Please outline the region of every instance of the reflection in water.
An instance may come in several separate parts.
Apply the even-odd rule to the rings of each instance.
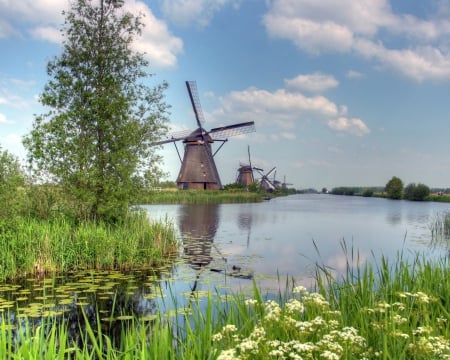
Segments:
[[[179,227],[183,238],[184,256],[190,266],[195,270],[199,270],[210,264],[212,259],[211,252],[219,221],[218,208],[218,204],[201,204],[197,205],[184,205],[179,208]]]
[[[401,223],[402,219],[401,212],[399,211],[389,211],[387,215],[387,223],[389,223],[391,225],[396,225]]]
[[[151,269],[142,269],[127,273],[123,273],[115,271],[82,271],[49,278],[39,278],[15,279],[13,283],[7,283],[0,285],[0,312],[4,315],[0,320],[0,324],[4,321],[15,326],[11,331],[11,338],[15,344],[20,345],[25,329],[33,329],[39,326],[46,326],[50,328],[53,324],[65,323],[67,327],[67,337],[71,343],[76,344],[80,347],[92,347],[91,339],[79,335],[85,333],[88,325],[91,329],[102,328],[102,333],[109,336],[113,340],[113,344],[120,344],[123,327],[129,316],[135,316],[145,321],[152,322],[159,312],[158,298],[162,297],[160,285],[161,270]],[[169,267],[164,271],[169,272]]]
[[[251,279],[254,274],[250,271],[237,264],[229,265],[226,259],[214,242],[219,224],[220,210],[220,204],[197,204],[193,205],[181,205],[178,213],[179,227],[183,241],[184,252],[183,256],[189,266],[197,272],[195,280],[191,290],[196,291],[198,284],[200,275],[205,269],[221,273],[228,276],[245,279]],[[212,255],[212,249],[215,253],[215,256]],[[249,222],[246,226],[252,226]]]
[[[253,221],[252,212],[249,210],[245,210],[238,213],[238,225],[239,229],[246,230],[247,232],[247,248],[248,248],[250,244],[251,230]]]

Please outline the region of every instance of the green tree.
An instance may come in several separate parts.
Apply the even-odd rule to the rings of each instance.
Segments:
[[[409,200],[418,201],[424,201],[427,196],[429,196],[430,192],[430,188],[426,185],[420,183],[416,185],[415,183],[410,183],[405,187],[404,194],[404,198]]]
[[[391,199],[402,199],[403,195],[403,183],[401,179],[397,177],[393,176],[388,182],[385,187],[385,192],[387,193],[387,197]]]
[[[0,202],[2,205],[0,208],[0,217],[9,217],[20,214],[25,208],[26,203],[25,198],[26,196],[24,187],[26,182],[26,178],[19,161],[17,158],[6,150],[1,151],[0,147]]]
[[[51,110],[36,117],[31,132],[24,140],[30,166],[40,177],[59,185],[72,200],[75,212],[80,219],[100,219],[116,221],[124,216],[137,186],[146,182],[137,180],[158,167],[160,160],[151,144],[157,140],[166,129],[168,105],[164,101],[163,94],[167,87],[165,82],[149,87],[148,63],[142,54],[134,52],[131,47],[132,43],[141,33],[143,24],[140,17],[122,11],[123,0],[100,0],[96,2],[89,0],[71,1],[71,8],[63,13],[65,20],[62,30],[64,36],[63,53],[49,62],[47,68],[49,79],[40,98],[41,103]]]

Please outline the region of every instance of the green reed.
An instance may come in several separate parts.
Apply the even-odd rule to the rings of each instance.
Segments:
[[[444,212],[442,213],[436,214],[434,219],[431,223],[430,227],[432,239],[432,245],[439,245],[443,244],[450,248],[450,212]]]
[[[115,225],[95,222],[82,222],[78,224],[74,224],[64,219],[57,219],[50,221],[43,221],[27,218],[22,218],[0,222],[0,279],[5,279],[23,275],[57,271],[61,272],[72,270],[91,268],[96,269],[124,269],[134,267],[153,265],[161,263],[171,254],[175,252],[178,246],[173,224],[166,222],[150,222],[144,213],[133,213],[123,223]]]
[[[265,193],[241,191],[229,191],[219,190],[215,191],[209,190],[210,191],[196,190],[186,190],[180,191],[176,190],[174,191],[153,191],[146,196],[142,196],[139,200],[139,204],[185,204],[226,203],[238,203],[261,202],[266,194]]]

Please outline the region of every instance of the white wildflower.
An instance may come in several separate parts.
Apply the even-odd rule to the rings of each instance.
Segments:
[[[304,307],[303,303],[296,299],[290,299],[288,303],[286,303],[286,309],[288,312],[289,313],[303,313],[304,309]]]
[[[302,286],[298,286],[293,288],[293,293],[296,294],[300,294],[302,295],[308,293],[307,289],[305,288],[307,287]]]
[[[320,355],[322,359],[333,360],[339,360],[340,358],[340,356],[339,355],[327,350],[320,354]]]
[[[245,305],[250,306],[254,306],[258,304],[258,301],[255,299],[246,299],[245,301]]]
[[[239,360],[240,358],[240,357],[236,355],[236,353],[234,349],[229,349],[227,350],[223,350],[219,355],[217,359],[218,360]]]

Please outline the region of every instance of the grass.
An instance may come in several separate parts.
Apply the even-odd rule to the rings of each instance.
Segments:
[[[152,191],[147,194],[147,196],[142,196],[139,200],[139,204],[188,204],[211,203],[236,203],[259,202],[263,201],[264,196],[267,196],[267,193],[242,191],[208,190],[209,191],[197,190],[184,190],[166,191]]]
[[[136,318],[130,322],[123,322],[120,337],[110,337],[98,319],[92,323],[86,321],[86,329],[80,332],[80,341],[74,343],[64,322],[53,322],[47,326],[42,325],[34,329],[30,326],[21,341],[12,346],[10,339],[11,326],[5,316],[0,325],[0,352],[10,358],[40,358],[44,359],[67,358],[69,354],[78,359],[253,359],[450,359],[450,316],[448,302],[450,298],[450,268],[446,258],[433,262],[418,253],[412,261],[406,261],[401,253],[391,262],[384,258],[379,264],[354,265],[354,260],[350,254],[345,275],[339,279],[334,278],[331,270],[320,264],[316,268],[317,288],[309,290],[290,280],[286,281],[290,290],[279,294],[276,300],[266,298],[255,285],[252,297],[239,293],[226,296],[211,291],[205,303],[193,294],[189,309],[178,309],[184,320],[175,320],[162,313],[151,322],[144,322]]]
[[[442,243],[446,243],[449,247],[450,233],[450,212],[446,212],[435,215],[435,218],[430,227],[431,232],[432,236],[432,243],[435,244]]]
[[[32,274],[37,275],[48,272],[62,272],[80,269],[126,269],[163,263],[170,254],[175,253],[178,247],[173,224],[157,222],[151,223],[144,213],[132,213],[123,224],[117,225],[93,222],[82,222],[76,225],[64,219],[56,219],[49,221],[43,221],[29,218],[3,219],[0,224],[0,280]]]

